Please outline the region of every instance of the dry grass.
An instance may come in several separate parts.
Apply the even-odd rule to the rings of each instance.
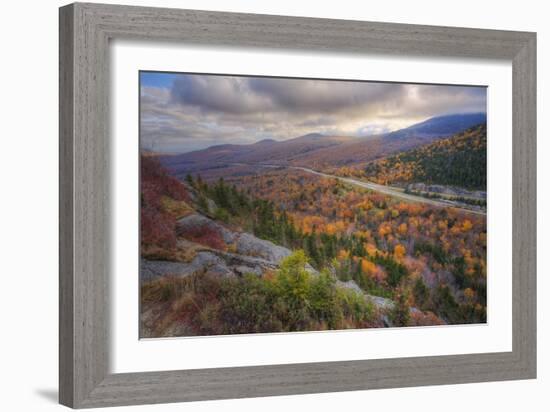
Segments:
[[[193,208],[184,200],[176,200],[167,196],[163,196],[161,199],[161,204],[164,210],[172,215],[177,219],[180,219],[191,214],[195,212]]]
[[[159,247],[155,245],[146,245],[141,247],[141,257],[150,260],[165,260],[185,263],[189,263],[194,259],[198,252],[212,250],[209,247],[183,239],[177,239],[176,247],[171,249]]]

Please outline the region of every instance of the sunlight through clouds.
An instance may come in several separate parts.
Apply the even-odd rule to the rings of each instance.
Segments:
[[[356,81],[346,81],[207,75],[141,72],[141,141],[143,149],[167,152],[181,152],[205,148],[215,144],[231,143],[246,144],[265,139],[285,140],[310,133],[321,133],[326,135],[367,136],[386,133],[403,128],[435,116],[447,114],[486,112],[486,89],[481,87],[406,84]]]

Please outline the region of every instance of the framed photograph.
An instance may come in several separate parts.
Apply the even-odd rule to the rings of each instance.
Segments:
[[[60,403],[75,408],[265,396],[536,378],[536,144],[536,35],[532,33],[77,3],[60,8]]]

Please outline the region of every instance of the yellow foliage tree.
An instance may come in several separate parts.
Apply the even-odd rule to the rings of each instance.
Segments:
[[[399,244],[395,246],[394,251],[394,257],[398,260],[402,259],[405,255],[406,253],[406,249],[403,245]]]
[[[342,249],[338,251],[338,259],[340,260],[344,260],[349,258],[350,254],[350,252],[346,250]]]
[[[401,223],[398,228],[398,231],[400,235],[405,235],[407,232],[407,224],[405,223]]]
[[[468,219],[467,219],[463,221],[462,228],[463,231],[466,232],[472,229],[473,225],[471,221]]]

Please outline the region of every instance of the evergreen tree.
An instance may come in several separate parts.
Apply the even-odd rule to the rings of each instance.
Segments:
[[[188,173],[185,178],[185,179],[190,186],[192,187],[196,186],[194,184],[194,181],[192,175]]]

